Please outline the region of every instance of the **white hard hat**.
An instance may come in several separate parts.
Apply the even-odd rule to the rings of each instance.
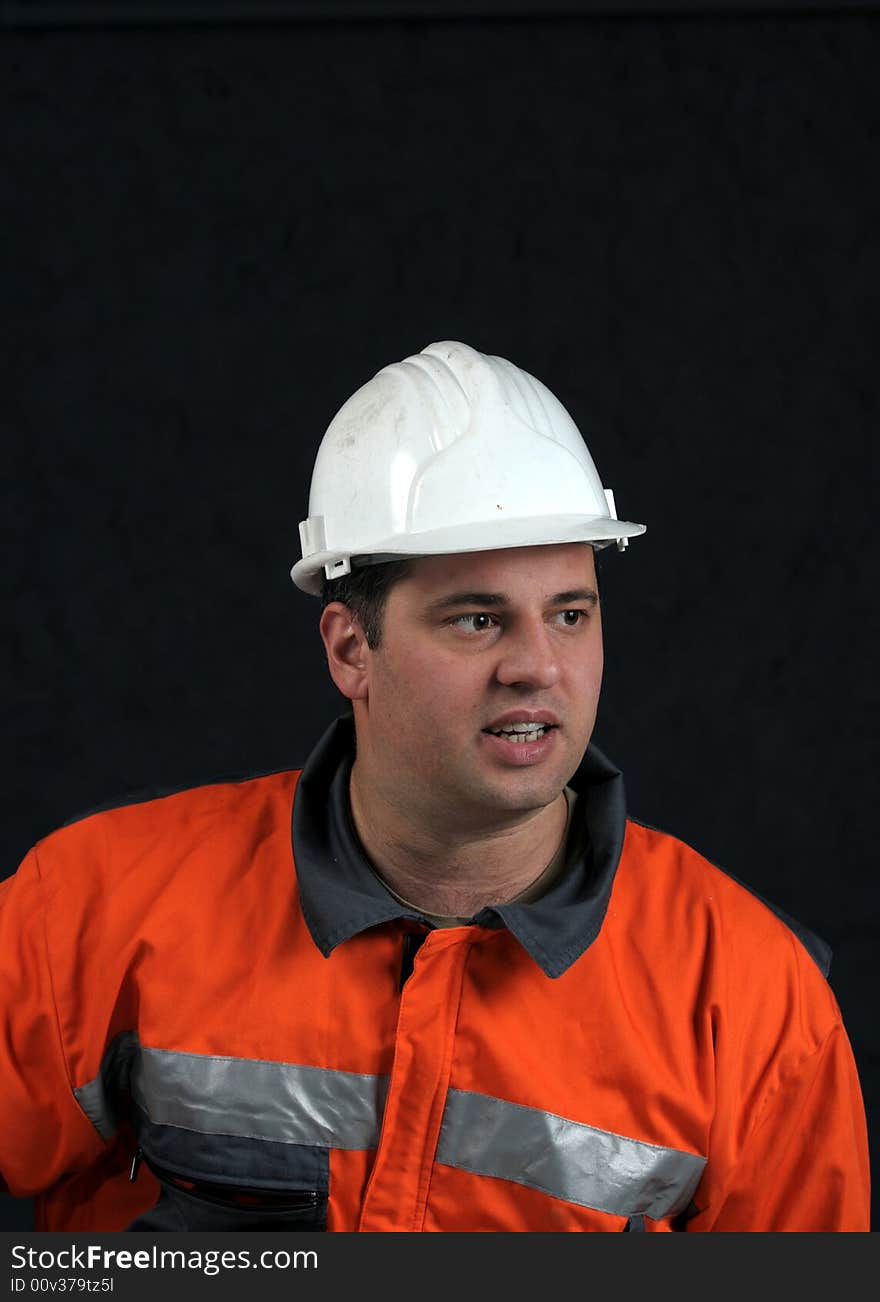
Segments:
[[[377,563],[403,557],[470,552],[522,546],[583,541],[601,547],[616,541],[620,550],[646,526],[617,519],[612,491],[604,489],[583,438],[565,408],[543,383],[503,358],[484,355],[461,342],[435,342],[417,354],[383,368],[348,399],[330,423],[320,445],[312,474],[308,518],[299,524],[302,558],[290,570],[294,583],[305,592],[320,594],[323,581],[350,573],[352,563]]]

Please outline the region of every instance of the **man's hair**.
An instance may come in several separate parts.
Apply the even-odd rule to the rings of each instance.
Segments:
[[[396,560],[359,566],[355,564],[349,574],[333,580],[324,579],[322,587],[322,609],[331,602],[338,601],[347,606],[358,619],[363,629],[368,646],[375,650],[381,642],[384,607],[388,594],[393,586],[409,574],[412,564],[412,558],[402,558]]]

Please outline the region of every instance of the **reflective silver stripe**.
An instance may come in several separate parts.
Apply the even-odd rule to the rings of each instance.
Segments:
[[[132,1096],[154,1124],[174,1126],[206,1134],[225,1134],[282,1142],[345,1149],[368,1149],[377,1145],[388,1085],[388,1078],[279,1062],[195,1054],[142,1047],[131,1071]]]
[[[196,1054],[140,1047],[136,1033],[127,1032],[117,1037],[106,1053],[99,1076],[73,1091],[81,1108],[104,1139],[109,1139],[117,1128],[111,1100],[120,1084],[130,1089],[132,1097],[153,1124],[173,1126],[207,1134],[221,1134],[322,1147],[363,1150],[377,1146],[389,1078],[278,1062]]]
[[[118,1085],[126,1085],[151,1122],[205,1134],[227,1135],[339,1149],[367,1149],[377,1147],[389,1078],[286,1063],[142,1048],[133,1032],[118,1036],[108,1050],[98,1077],[73,1091],[81,1107],[105,1140],[116,1130],[112,1099]],[[702,1175],[706,1158],[622,1136],[547,1112],[476,1093],[451,1089],[448,1093],[436,1157],[439,1163],[530,1187],[574,1204],[624,1216],[643,1214],[657,1219],[686,1209]]]
[[[706,1159],[690,1152],[667,1148],[611,1133],[546,1112],[475,1093],[449,1090],[436,1156],[439,1163],[475,1173],[515,1182],[578,1205],[618,1215],[643,1214],[655,1219],[676,1214],[687,1206],[704,1170]]]

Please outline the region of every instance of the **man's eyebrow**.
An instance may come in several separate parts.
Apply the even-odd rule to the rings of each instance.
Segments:
[[[552,597],[549,604],[554,605],[573,605],[579,602],[588,602],[595,606],[598,602],[598,595],[595,590],[587,588],[561,592]]]
[[[483,608],[504,606],[509,603],[506,595],[501,593],[466,591],[460,591],[443,596],[430,603],[427,608],[430,613],[440,612],[444,610],[464,606],[471,606]]]
[[[482,609],[503,607],[510,604],[509,598],[505,593],[470,591],[461,591],[448,594],[435,600],[427,608],[429,613],[439,613],[445,610],[463,607],[472,607]],[[563,606],[586,602],[596,606],[598,602],[598,595],[593,589],[584,588],[564,591],[551,596],[546,604],[554,606]]]

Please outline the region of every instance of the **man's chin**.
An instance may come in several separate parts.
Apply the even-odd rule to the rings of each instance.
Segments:
[[[538,773],[534,770],[522,770],[502,781],[481,784],[476,782],[469,788],[466,801],[467,808],[476,815],[482,814],[490,818],[494,815],[527,817],[539,812],[556,801],[567,783],[559,773]]]

